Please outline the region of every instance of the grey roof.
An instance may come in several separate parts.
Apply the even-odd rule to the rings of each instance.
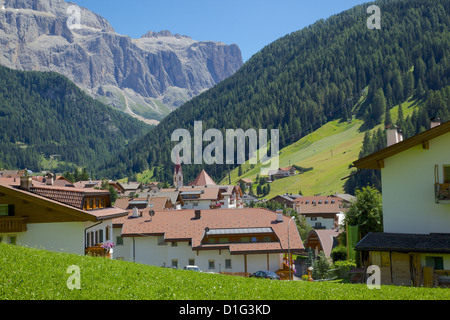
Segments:
[[[140,192],[139,195],[141,197],[147,197],[147,196],[151,198],[154,197],[165,197],[170,198],[173,204],[176,204],[178,199],[179,193],[181,192],[177,191],[152,191],[148,192]]]
[[[139,183],[124,183],[120,185],[126,190],[136,190],[140,188],[141,184]]]
[[[148,203],[148,201],[146,200],[134,200],[130,202],[129,201],[129,205],[133,205],[142,204],[147,205]]]
[[[412,252],[422,252],[445,253],[450,253],[450,234],[418,234],[396,233],[375,233],[371,232],[366,235],[355,247],[356,250],[385,251]]]
[[[294,202],[295,199],[288,195],[282,194],[281,195],[277,195],[270,199],[270,200],[274,200],[276,198],[282,198],[287,201],[292,202]]]
[[[211,229],[205,233],[208,235],[215,235],[228,234],[226,235],[235,234],[247,234],[268,233],[273,233],[273,232],[272,228],[264,227],[266,228],[240,228],[220,229]]]

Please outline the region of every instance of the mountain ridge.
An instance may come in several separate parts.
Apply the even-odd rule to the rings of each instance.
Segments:
[[[124,96],[126,96],[134,113],[142,117],[158,121],[185,102],[233,74],[243,63],[239,47],[235,44],[227,45],[221,42],[205,41],[196,41],[191,38],[172,34],[167,30],[154,33],[158,37],[158,41],[152,41],[155,37],[143,37],[135,40],[126,35],[118,34],[105,18],[82,7],[70,8],[71,4],[61,0],[5,0],[0,11],[0,64],[17,70],[54,71],[64,75],[94,97],[122,111],[125,109]],[[176,46],[171,43],[164,44],[169,39],[183,40]],[[79,21],[75,20],[76,14],[72,10],[79,10]],[[73,28],[68,28],[71,22],[80,22]]]

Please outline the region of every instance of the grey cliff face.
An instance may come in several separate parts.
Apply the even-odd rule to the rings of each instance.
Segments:
[[[53,71],[63,74],[93,96],[121,110],[144,120],[159,120],[183,103],[230,76],[242,66],[241,52],[236,44],[228,45],[218,42],[196,41],[189,37],[177,34],[173,35],[170,31],[148,32],[139,39],[132,39],[128,36],[116,33],[113,27],[102,17],[84,8],[79,7],[79,24],[73,29],[68,21],[74,17],[74,11],[69,8],[72,4],[61,0],[0,0],[0,64],[19,70]]]

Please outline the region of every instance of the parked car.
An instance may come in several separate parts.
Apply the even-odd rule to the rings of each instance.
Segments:
[[[280,280],[280,278],[275,272],[269,271],[258,271],[250,275],[250,277],[263,278],[275,280]]]
[[[198,266],[192,265],[187,265],[182,269],[187,270],[196,271],[200,272],[200,270]]]

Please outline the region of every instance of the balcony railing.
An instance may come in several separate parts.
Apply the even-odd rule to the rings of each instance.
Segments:
[[[26,219],[21,217],[0,217],[0,233],[22,232],[28,231],[27,230]]]
[[[445,202],[449,202],[450,200],[450,187],[449,189],[450,184],[449,183],[445,183],[439,184],[441,183],[435,183],[435,197],[436,203],[438,203],[442,201]]]

